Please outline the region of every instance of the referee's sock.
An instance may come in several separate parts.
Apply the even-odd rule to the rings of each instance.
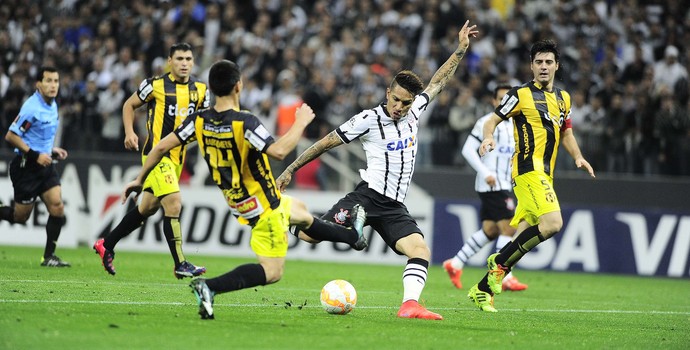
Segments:
[[[46,232],[47,234],[46,243],[44,251],[44,258],[47,258],[53,255],[56,249],[57,242],[60,235],[62,226],[65,224],[66,220],[64,216],[59,217],[57,216],[49,215],[46,225]]]
[[[113,251],[116,244],[123,238],[129,235],[133,231],[141,226],[146,218],[139,211],[137,206],[131,210],[125,215],[117,226],[105,237],[103,246],[108,250]]]
[[[305,233],[312,238],[320,241],[341,242],[346,243],[351,245],[356,243],[357,239],[359,238],[357,232],[353,229],[347,228],[338,224],[329,221],[314,217],[314,220],[312,224],[309,228],[299,228]]]

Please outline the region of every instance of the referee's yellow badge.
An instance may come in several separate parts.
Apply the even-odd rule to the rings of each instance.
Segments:
[[[198,96],[198,91],[190,91],[190,100],[195,103],[197,102],[199,97]]]

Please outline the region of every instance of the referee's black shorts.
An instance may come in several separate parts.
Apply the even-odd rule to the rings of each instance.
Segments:
[[[356,186],[355,190],[349,193],[341,199],[325,214],[320,218],[346,226],[351,226],[348,215],[349,212],[355,204],[359,204],[363,206],[367,214],[367,219],[366,224],[372,227],[382,238],[393,251],[400,255],[403,254],[395,249],[395,245],[398,240],[411,234],[416,233],[423,234],[415,221],[409,213],[404,204],[389,198],[369,188],[367,183],[363,181]]]
[[[14,190],[14,201],[21,204],[31,204],[43,193],[56,186],[60,186],[60,179],[54,163],[47,167],[43,167],[35,162],[23,161],[23,156],[18,154],[10,163],[10,176]]]

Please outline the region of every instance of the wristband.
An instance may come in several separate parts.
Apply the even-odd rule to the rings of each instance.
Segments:
[[[36,151],[32,149],[29,149],[29,151],[25,153],[25,155],[26,159],[32,162],[37,162],[38,156],[39,158],[39,153]]]

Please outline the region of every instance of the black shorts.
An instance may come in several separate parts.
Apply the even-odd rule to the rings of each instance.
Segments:
[[[54,163],[47,167],[43,167],[36,163],[27,161],[22,167],[23,160],[23,156],[19,155],[10,162],[10,177],[13,184],[14,192],[14,201],[21,204],[30,204],[35,202],[36,198],[50,189],[56,186],[60,186],[60,179]]]
[[[513,217],[515,208],[515,201],[510,191],[503,190],[503,191],[482,192],[478,192],[481,201],[480,218],[483,221],[487,220],[492,221],[498,221],[506,219],[510,219]]]
[[[382,238],[391,249],[399,255],[404,255],[395,248],[396,242],[400,239],[414,233],[419,233],[423,235],[416,222],[409,213],[405,205],[387,197],[369,188],[367,183],[362,181],[356,187],[354,191],[349,193],[338,201],[328,212],[320,218],[343,225],[351,226],[347,214],[355,204],[359,204],[363,206],[367,214],[367,219],[365,225],[371,226]]]

